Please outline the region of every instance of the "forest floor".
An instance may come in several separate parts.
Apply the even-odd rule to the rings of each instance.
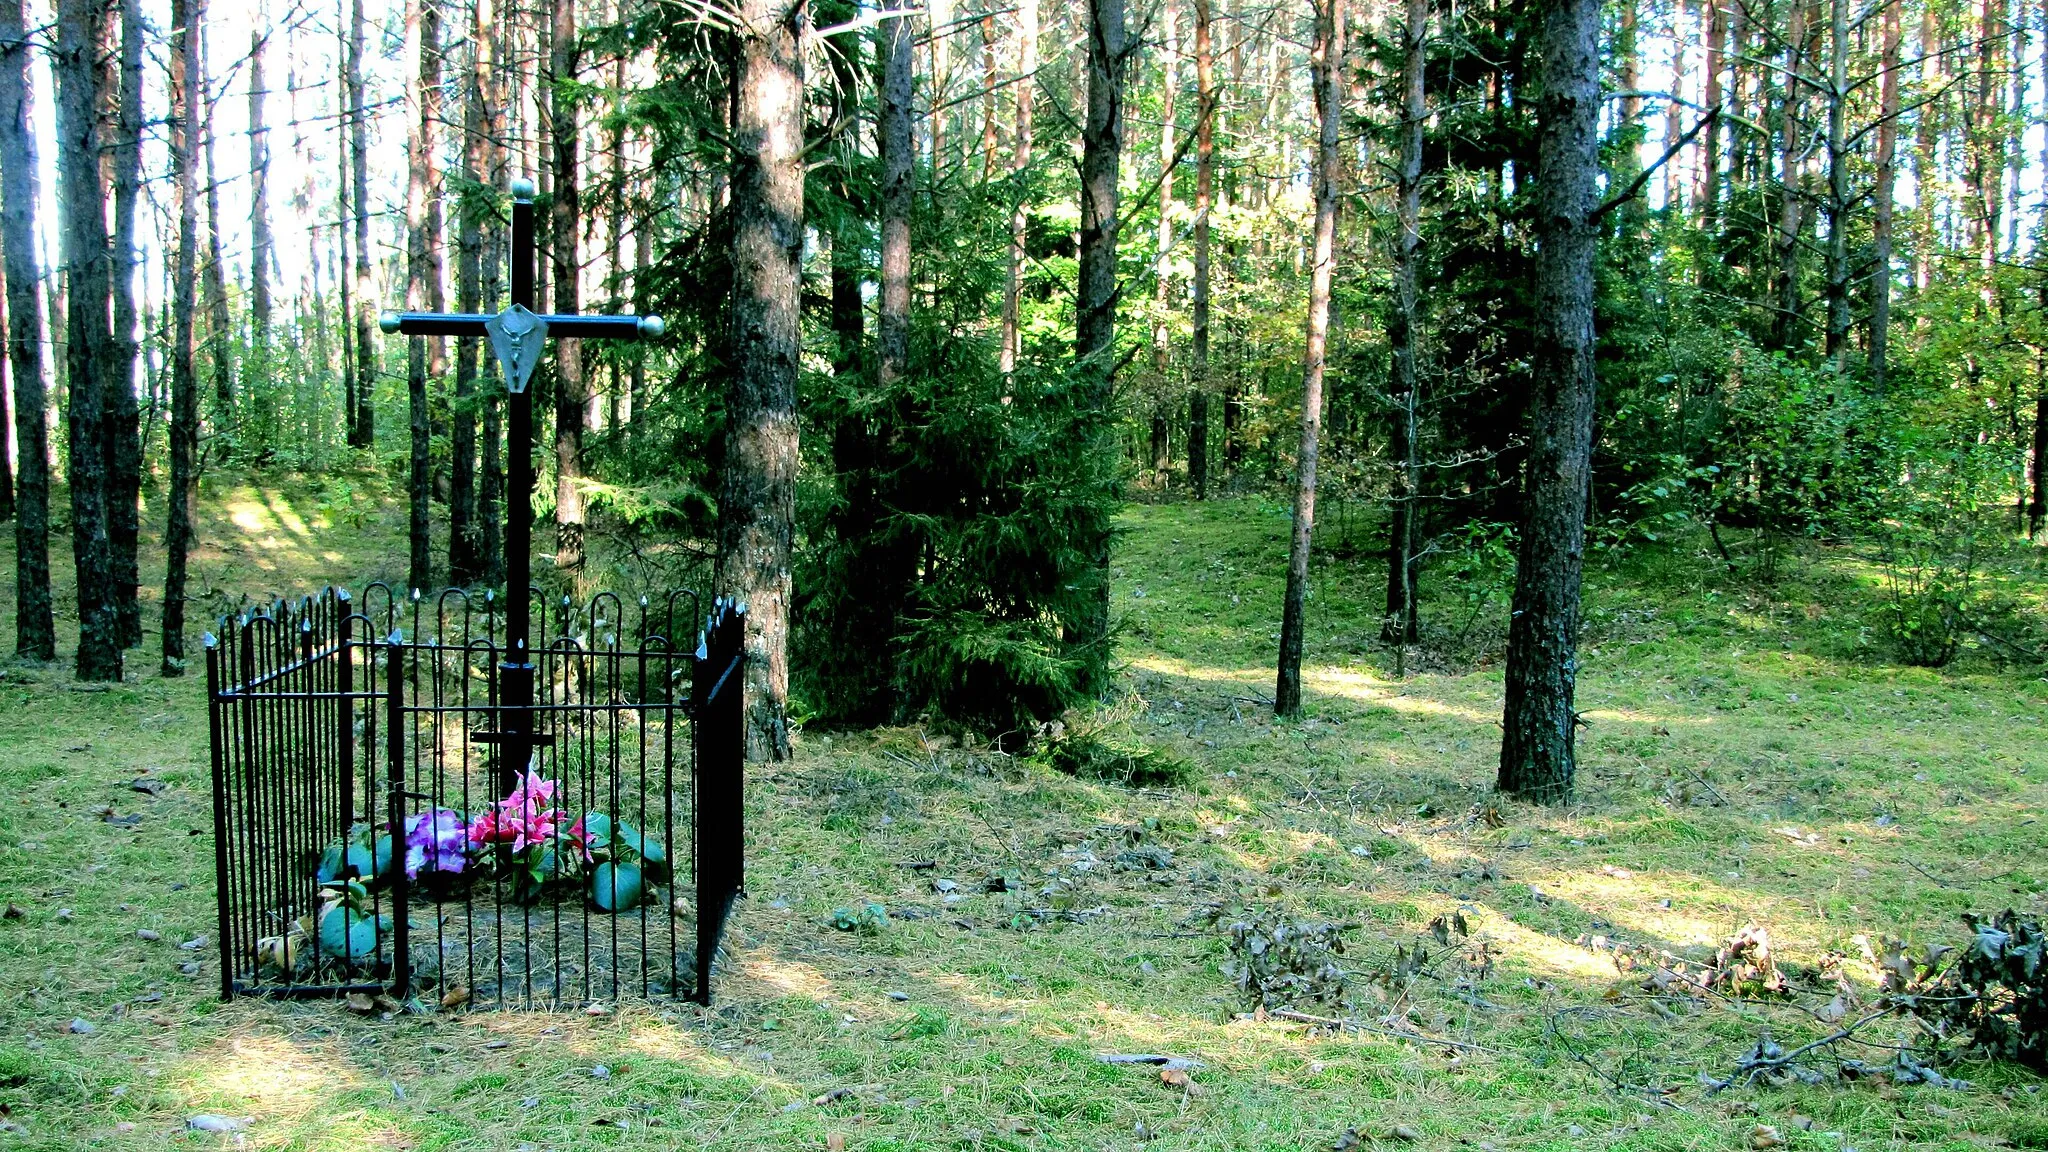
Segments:
[[[218,1001],[213,935],[210,797],[202,684],[156,677],[153,634],[127,684],[76,692],[65,667],[6,666],[0,693],[0,1004],[0,1148],[678,1148],[1735,1149],[2048,1148],[2048,1091],[2013,1067],[1965,1063],[1966,1089],[1889,1081],[1710,1089],[1767,1032],[1787,1050],[1824,1035],[1876,982],[1858,940],[1958,941],[1963,911],[2044,910],[2048,680],[1971,654],[1944,672],[1887,663],[1865,624],[1873,572],[1852,549],[1802,549],[1768,582],[1737,580],[1684,544],[1590,565],[1579,801],[1555,811],[1494,799],[1501,572],[1439,577],[1426,616],[1445,623],[1398,681],[1376,640],[1380,567],[1369,555],[1317,561],[1305,719],[1275,724],[1268,708],[1287,512],[1278,502],[1246,499],[1130,508],[1115,563],[1132,728],[1196,765],[1181,787],[1120,788],[905,730],[801,735],[795,760],[750,780],[748,897],[738,905],[713,1007],[619,1003],[607,1015],[441,1011],[378,1020],[327,1002]],[[345,492],[225,484],[208,493],[197,584],[222,609],[239,597],[387,574],[402,560],[403,507],[367,481]],[[1307,1008],[1369,1025],[1343,1031],[1248,1009],[1229,974],[1229,926],[1283,917],[1346,922],[1350,1006]],[[1661,952],[1699,961],[1748,925],[1768,930],[1789,994],[1743,998],[1657,979]],[[2039,553],[2014,552],[1997,572],[2037,612],[2048,577]],[[1201,1061],[1189,1075],[1099,1061],[1100,1053],[1163,1053]],[[833,911],[875,903],[888,914],[859,932],[833,929]],[[1860,1034],[1882,1044],[1912,1038],[1910,1025],[1887,1017]],[[185,1130],[203,1112],[246,1125],[228,1137]],[[1851,983],[1843,1001],[1820,973],[1832,953]],[[1887,1064],[1890,1050],[1845,1047],[1843,1054]],[[0,633],[12,643],[12,602],[0,598]],[[1468,938],[1429,926],[1462,915]]]

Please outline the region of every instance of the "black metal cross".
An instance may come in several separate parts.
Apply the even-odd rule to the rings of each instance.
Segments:
[[[632,339],[661,337],[665,327],[659,316],[541,315],[532,312],[536,259],[534,248],[533,182],[521,178],[511,184],[510,306],[496,315],[433,313],[384,313],[379,322],[383,333],[413,336],[487,337],[503,368],[508,395],[507,529],[503,539],[506,592],[505,658],[497,666],[498,727],[495,731],[472,733],[475,741],[500,745],[500,775],[512,780],[527,768],[532,750],[553,740],[535,726],[534,669],[530,654],[532,491],[534,485],[532,400],[527,385],[546,337]]]

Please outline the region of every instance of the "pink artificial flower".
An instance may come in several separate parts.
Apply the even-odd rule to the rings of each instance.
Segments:
[[[567,813],[550,805],[558,789],[557,782],[543,778],[537,772],[529,771],[510,795],[479,816],[469,829],[469,840],[478,843],[509,843],[515,854],[530,846],[548,842],[555,838],[558,827]],[[580,821],[574,834],[580,836]]]

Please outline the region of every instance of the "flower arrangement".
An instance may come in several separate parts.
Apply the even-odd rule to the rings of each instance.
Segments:
[[[666,881],[669,868],[664,845],[629,824],[601,812],[586,812],[572,822],[560,801],[560,784],[530,769],[518,779],[510,794],[468,819],[456,809],[436,806],[415,813],[405,820],[401,859],[406,878],[449,884],[482,874],[510,878],[519,899],[534,900],[554,881],[585,880],[587,897],[599,911],[620,912],[639,906],[646,898],[648,886]],[[367,891],[388,882],[401,860],[394,859],[395,839],[384,826],[359,823],[324,851],[315,874],[320,882],[342,892]],[[318,926],[344,936],[357,930],[344,909],[334,925],[326,924],[331,908]],[[338,941],[322,954],[342,956],[354,951],[350,943]]]
[[[436,807],[416,814],[407,821],[405,868],[408,879],[419,879],[422,872],[450,875],[463,873],[468,860],[470,838],[469,828],[461,814],[451,809]]]

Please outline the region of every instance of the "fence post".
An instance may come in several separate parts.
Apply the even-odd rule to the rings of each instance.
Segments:
[[[353,622],[352,602],[347,589],[336,589],[338,620],[337,630],[339,750],[339,831],[344,837],[354,820],[354,778],[356,752],[354,727]]]
[[[709,1006],[713,962],[732,903],[743,887],[744,823],[744,671],[743,664],[744,608],[720,598],[700,646],[694,677],[694,839],[698,873],[697,912],[696,1000]]]
[[[403,1002],[410,994],[409,916],[409,883],[403,863],[405,848],[406,744],[403,675],[404,647],[399,633],[394,631],[387,642],[387,809],[393,859],[392,876],[392,996]],[[371,832],[373,861],[375,832]]]
[[[232,1000],[234,944],[230,936],[232,921],[229,864],[226,766],[223,758],[222,715],[225,703],[220,694],[219,640],[209,631],[202,640],[205,651],[213,794],[217,919],[217,937],[220,953],[222,1001]]]

